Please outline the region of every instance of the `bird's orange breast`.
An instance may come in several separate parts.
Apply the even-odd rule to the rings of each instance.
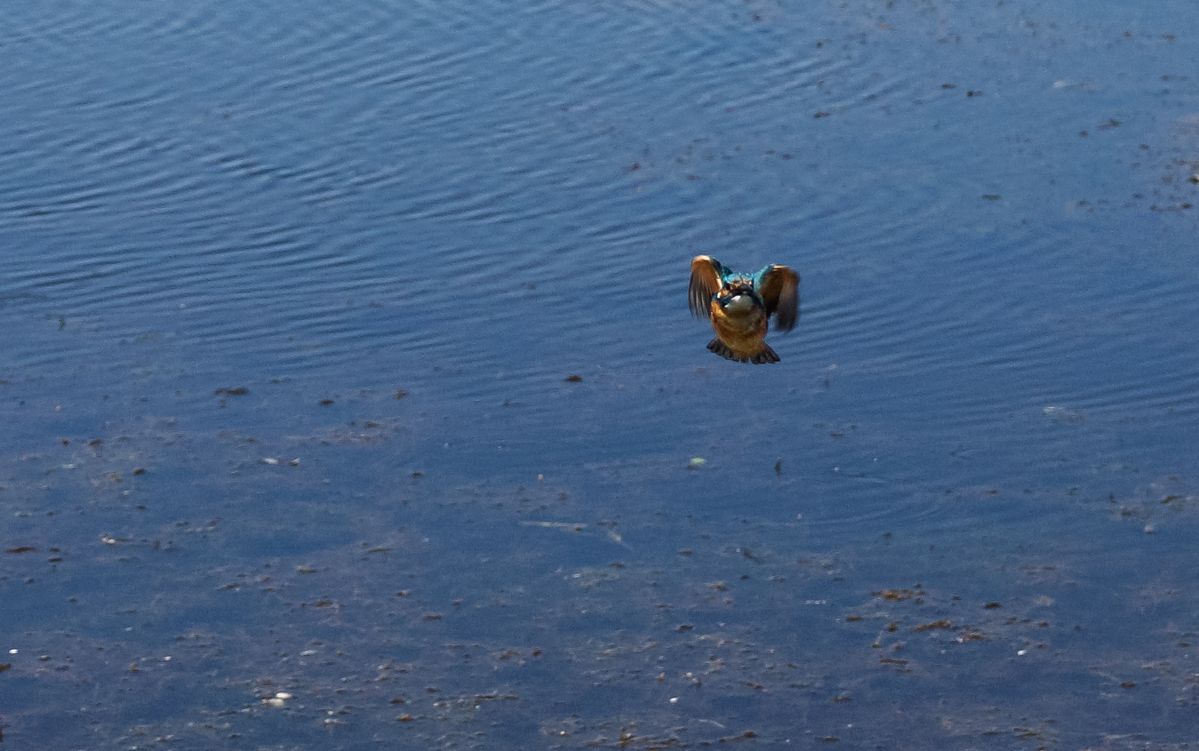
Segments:
[[[756,307],[742,315],[731,315],[714,299],[710,307],[712,326],[718,338],[735,353],[751,357],[761,352],[765,346],[765,338],[768,328],[768,320],[763,310]]]

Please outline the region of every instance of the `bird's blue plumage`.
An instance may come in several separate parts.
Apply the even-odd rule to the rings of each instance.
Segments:
[[[772,269],[773,265],[768,264],[753,274],[735,271],[720,263],[719,275],[722,286],[730,286],[738,283],[747,284],[751,284],[755,291],[760,292],[762,287],[764,276]]]

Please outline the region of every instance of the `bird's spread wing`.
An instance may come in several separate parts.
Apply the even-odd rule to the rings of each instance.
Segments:
[[[779,330],[787,331],[793,328],[799,318],[799,291],[800,275],[788,266],[774,264],[764,268],[758,275],[760,293],[768,315],[776,315],[775,325]]]
[[[722,276],[723,264],[707,255],[699,255],[694,258],[691,264],[691,273],[688,293],[690,310],[696,317],[709,317],[711,297],[722,287]]]

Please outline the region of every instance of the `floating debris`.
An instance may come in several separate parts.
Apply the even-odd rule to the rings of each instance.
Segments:
[[[284,460],[274,457],[261,457],[260,463],[272,466],[277,466],[283,464]],[[285,461],[287,465],[293,467],[298,467],[301,462],[300,458],[296,457]]]
[[[707,460],[705,458],[696,456],[691,458],[688,463],[688,469],[697,469],[702,467],[705,465]]]
[[[1085,420],[1085,416],[1082,412],[1072,409],[1055,405],[1051,405],[1043,408],[1042,412],[1046,416],[1064,423],[1077,423]]]
[[[584,523],[555,522],[553,521],[521,521],[519,525],[526,526],[531,526],[554,529],[558,529],[579,532],[583,530],[588,526]]]
[[[872,593],[876,596],[887,601],[903,601],[915,598],[922,593],[912,589],[904,588],[898,589],[887,589]]]
[[[285,702],[293,698],[293,694],[288,692],[280,691],[273,696],[262,699],[262,703],[275,708],[281,708],[285,706]]]

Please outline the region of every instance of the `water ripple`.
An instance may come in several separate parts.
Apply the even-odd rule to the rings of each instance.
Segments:
[[[962,11],[856,3],[806,11],[758,4],[702,11],[672,1],[587,4],[528,3],[499,15],[484,4],[358,2],[337,11],[313,12],[282,3],[125,8],[108,14],[85,2],[19,6],[11,20],[10,117],[0,130],[0,220],[22,239],[0,288],[7,309],[102,317],[114,338],[137,332],[142,311],[187,311],[162,319],[208,358],[235,360],[248,348],[268,370],[337,370],[368,354],[394,364],[433,361],[461,368],[455,388],[468,398],[502,402],[513,381],[469,377],[469,367],[535,376],[512,364],[543,358],[572,367],[624,367],[641,377],[690,357],[705,335],[679,306],[688,257],[704,251],[741,266],[789,261],[805,275],[801,329],[780,343],[788,359],[864,378],[902,382],[911,400],[939,402],[961,427],[981,424],[997,411],[997,392],[1018,408],[1069,397],[1088,410],[1192,408],[1183,372],[1195,364],[1159,324],[1182,325],[1193,278],[1170,283],[1143,271],[1139,286],[1116,290],[1115,259],[1090,268],[1072,235],[1087,218],[1074,210],[1090,185],[1063,162],[1091,163],[1096,147],[1139,155],[1138,138],[1115,126],[1095,131],[1104,103],[1091,88],[1060,89],[1038,69],[992,70],[993,40],[969,33]],[[1048,56],[1070,41],[1011,32],[1033,54]],[[1116,362],[1118,377],[1106,382],[1077,365]],[[1134,347],[1153,354],[1155,367],[1136,363]],[[1084,285],[1057,279],[1063,269],[1088,280]],[[1046,170],[1070,187],[1045,189]],[[48,357],[28,344],[25,363]],[[1117,318],[1090,315],[1116,306]]]

